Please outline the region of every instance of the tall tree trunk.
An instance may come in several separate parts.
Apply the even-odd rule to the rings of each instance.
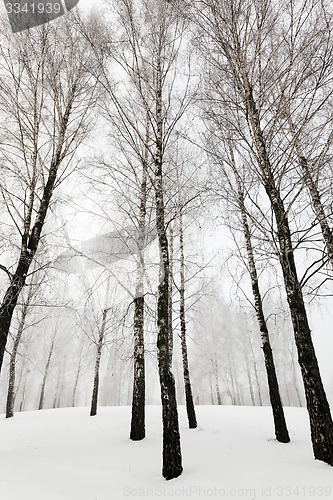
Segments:
[[[264,186],[271,203],[275,217],[280,251],[280,260],[292,322],[305,391],[310,423],[313,450],[315,458],[333,465],[333,424],[329,405],[323,385],[313,344],[301,287],[298,279],[287,212],[286,212],[283,201],[277,188],[269,158],[264,137],[260,124],[259,114],[254,100],[252,88],[245,76],[244,96],[249,127],[252,135],[264,181]]]
[[[191,382],[188,359],[188,354],[186,334],[185,298],[185,268],[184,245],[184,237],[183,218],[182,209],[180,209],[179,218],[179,241],[180,263],[180,287],[179,291],[180,299],[180,305],[179,312],[180,318],[181,340],[182,357],[183,367],[183,373],[185,388],[186,405],[189,428],[196,428],[197,426],[196,414],[193,399]]]
[[[156,78],[156,124],[155,155],[154,159],[155,167],[155,184],[156,218],[157,231],[160,248],[161,276],[158,292],[157,315],[158,337],[157,343],[159,375],[161,391],[163,434],[163,459],[162,474],[164,478],[168,480],[178,477],[183,472],[176,396],[175,383],[171,368],[171,360],[169,348],[169,279],[170,275],[169,264],[169,251],[165,220],[165,211],[163,193],[163,108],[161,54],[157,59]]]
[[[56,333],[57,332],[55,332],[51,342],[51,344],[44,373],[41,389],[38,407],[38,410],[42,410],[44,406],[44,402],[45,390],[47,380],[52,357],[54,348]]]
[[[132,403],[132,412],[130,438],[135,441],[141,440],[145,438],[145,370],[144,347],[144,296],[135,297],[134,303],[135,307],[134,320],[134,377]]]
[[[104,340],[107,313],[108,309],[104,308],[102,316],[102,321],[99,333],[99,336],[96,349],[96,353],[94,375],[93,390],[92,394],[91,405],[90,416],[96,416],[97,412],[98,401],[99,383],[99,373],[101,357]]]
[[[33,295],[32,286],[30,286],[27,298],[23,305],[21,313],[21,318],[19,324],[17,333],[15,337],[13,346],[12,351],[10,356],[9,375],[9,379],[7,396],[6,409],[6,418],[10,418],[14,416],[15,390],[16,368],[16,360],[19,346],[25,327],[26,319],[31,301]]]
[[[230,152],[232,160],[233,169],[237,185],[237,189],[238,205],[241,213],[242,227],[245,240],[249,270],[251,281],[252,291],[254,299],[254,305],[260,332],[269,389],[269,393],[270,401],[273,413],[276,439],[281,442],[286,443],[290,442],[290,439],[285,419],[274,362],[273,354],[270,342],[268,329],[264,314],[261,294],[255,260],[247,214],[242,183],[237,170],[235,160],[231,147]]]
[[[170,223],[169,236],[168,240],[169,242],[169,269],[170,273],[169,282],[169,352],[171,360],[173,359],[173,353],[174,341],[173,334],[174,336],[173,327],[173,291],[174,267],[173,263],[174,259],[174,235],[172,226]]]
[[[134,301],[134,364],[132,406],[130,437],[131,440],[136,441],[141,440],[145,438],[145,362],[144,339],[144,310],[145,304],[143,283],[144,275],[144,253],[146,216],[147,206],[147,180],[148,158],[149,123],[147,118],[146,127],[146,139],[145,156],[143,162],[143,170],[140,191],[139,239],[138,244],[138,257],[137,276],[136,295]]]

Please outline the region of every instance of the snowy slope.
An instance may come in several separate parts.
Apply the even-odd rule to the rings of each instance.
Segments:
[[[130,415],[130,407],[100,408],[98,417],[90,418],[88,408],[50,410],[17,414],[14,419],[6,420],[2,414],[0,418],[0,500],[115,500],[127,498],[245,498],[249,500],[266,498],[275,499],[283,498],[298,499],[327,498],[333,500],[333,468],[313,459],[306,410],[299,408],[285,408],[292,443],[280,444],[274,438],[270,408],[219,406],[201,406],[196,409],[200,428],[193,430],[188,430],[184,406],[179,408],[184,470],[183,476],[167,483],[161,476],[161,419],[159,406],[147,407],[147,437],[144,441],[133,443],[128,438]]]

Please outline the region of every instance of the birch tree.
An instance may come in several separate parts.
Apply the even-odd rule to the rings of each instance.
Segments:
[[[119,37],[111,40],[108,27],[100,23],[97,32],[85,31],[85,35],[97,56],[101,71],[100,82],[105,91],[105,98],[99,103],[102,115],[110,134],[109,150],[99,162],[98,169],[101,175],[98,180],[94,179],[93,183],[98,190],[111,191],[116,199],[116,208],[125,226],[129,220],[137,232],[135,242],[137,257],[137,264],[135,285],[131,297],[134,306],[133,321],[133,354],[134,362],[133,377],[132,410],[130,437],[134,442],[145,438],[145,344],[144,340],[145,310],[145,272],[146,268],[144,252],[149,240],[148,232],[152,233],[151,208],[151,177],[150,172],[152,161],[149,149],[150,145],[151,126],[147,104],[144,100],[138,99],[133,89],[138,78],[144,80],[146,75],[136,75],[140,68],[140,36],[133,15],[131,4],[117,2],[110,8],[109,13],[116,20]],[[102,213],[109,220],[114,219],[110,202],[103,205]],[[137,63],[131,65],[132,58]]]
[[[164,479],[173,479],[182,473],[182,465],[180,441],[177,406],[174,378],[171,369],[171,358],[169,350],[169,290],[170,268],[169,249],[165,216],[164,185],[164,169],[166,148],[168,144],[168,137],[173,130],[175,121],[177,122],[184,111],[184,99],[170,124],[168,113],[167,103],[165,95],[168,90],[170,100],[170,88],[168,89],[166,79],[170,70],[170,64],[175,58],[178,50],[182,27],[178,19],[174,17],[171,7],[160,2],[151,19],[151,29],[154,25],[154,29],[151,33],[152,45],[152,53],[154,64],[154,77],[153,101],[155,101],[152,115],[154,132],[154,138],[152,152],[154,163],[154,181],[156,212],[156,226],[160,249],[161,276],[158,291],[157,315],[158,335],[157,345],[163,419],[163,465],[162,472]]]
[[[253,166],[269,200],[274,217],[276,239],[278,243],[279,257],[298,355],[305,391],[310,422],[312,443],[315,458],[333,465],[333,427],[331,413],[322,381],[314,347],[302,290],[298,276],[289,217],[290,211],[286,207],[286,189],[290,194],[290,177],[286,183],[289,162],[281,145],[281,135],[277,133],[277,115],[272,111],[282,105],[283,100],[281,94],[274,92],[276,79],[270,62],[272,57],[272,48],[267,41],[268,34],[273,30],[276,38],[275,44],[279,45],[279,35],[278,31],[280,12],[270,0],[225,3],[209,0],[204,2],[196,2],[195,15],[202,31],[201,45],[211,52],[207,55],[229,93],[225,94],[225,98],[232,96],[229,106],[233,109],[233,116],[239,119],[244,129],[243,139],[244,149],[253,153]],[[304,7],[297,13],[302,29],[307,30],[307,23],[325,7],[324,3],[318,4],[305,0],[299,4]]]
[[[91,404],[90,416],[96,416],[97,412],[98,398],[99,387],[100,369],[100,364],[105,335],[107,316],[108,309],[106,306],[103,310],[102,315],[101,324],[99,328],[99,332],[98,339],[96,347],[96,354],[94,372],[94,378],[92,395]]]
[[[169,318],[170,263],[165,202],[165,173],[172,150],[172,144],[175,138],[175,130],[189,104],[188,80],[177,87],[177,72],[183,37],[184,24],[173,7],[161,1],[153,4],[148,0],[137,3],[127,0],[120,0],[115,5],[115,14],[119,22],[121,38],[114,46],[115,50],[110,49],[112,56],[120,66],[125,76],[125,85],[128,98],[126,104],[112,90],[112,101],[122,121],[122,127],[126,129],[126,135],[137,158],[142,161],[148,151],[148,174],[153,186],[156,230],[160,251],[160,262],[161,274],[157,294],[158,361],[161,390],[163,430],[163,461],[162,474],[167,480],[181,475],[182,467],[178,418],[174,379],[171,369],[171,358],[169,348],[170,329]],[[142,363],[139,371],[143,374]]]
[[[193,398],[188,356],[186,324],[185,290],[185,265],[184,242],[184,229],[182,208],[180,211],[178,220],[179,226],[179,240],[180,280],[179,297],[180,295],[179,308],[179,312],[181,336],[181,344],[183,368],[183,373],[185,389],[186,407],[189,426],[190,429],[197,427],[197,421]]]
[[[55,344],[57,333],[58,333],[56,328],[55,328],[51,341],[48,352],[45,367],[43,370],[43,375],[38,404],[38,410],[42,410],[44,407],[45,392],[46,384],[50,373],[51,361],[52,363],[55,348]]]
[[[261,339],[269,390],[270,401],[273,413],[275,428],[275,434],[278,441],[288,443],[290,439],[286,424],[275,367],[273,353],[270,340],[268,327],[264,312],[262,294],[260,288],[259,281],[249,221],[248,211],[246,207],[245,197],[246,195],[242,175],[237,167],[235,152],[230,142],[227,147],[225,153],[229,160],[228,162],[233,173],[235,186],[233,186],[233,181],[225,171],[225,176],[238,206],[239,214],[241,221],[242,230],[245,242],[249,273],[251,280],[251,284],[254,302],[254,307],[257,318]]]
[[[75,154],[78,147],[89,131],[97,89],[92,52],[80,34],[74,17],[70,14],[63,19],[13,36],[3,28],[1,34],[0,105],[3,116],[1,128],[2,139],[1,152],[3,158],[1,174],[1,197],[6,210],[6,222],[14,236],[15,242],[7,259],[1,266],[8,279],[7,287],[3,295],[0,310],[0,369],[2,364],[10,326],[20,293],[28,280],[31,267],[42,238],[48,214],[58,186],[76,167]]]

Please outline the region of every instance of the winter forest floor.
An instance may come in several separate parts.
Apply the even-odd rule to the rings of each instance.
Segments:
[[[288,444],[278,443],[274,438],[271,411],[268,407],[203,406],[196,407],[199,426],[196,430],[188,430],[184,406],[179,408],[184,471],[181,477],[167,483],[161,476],[161,425],[160,406],[147,406],[147,438],[140,442],[131,442],[128,437],[130,418],[130,407],[101,407],[96,417],[90,417],[88,408],[46,410],[37,412],[23,412],[8,420],[0,415],[0,500],[117,500],[128,498],[242,498],[249,500],[268,498],[272,499],[287,498],[292,499],[333,498],[333,468],[313,459],[307,414],[305,408],[286,408],[286,416],[292,441]]]

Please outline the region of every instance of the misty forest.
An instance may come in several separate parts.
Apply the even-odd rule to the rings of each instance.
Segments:
[[[13,34],[5,14],[0,18],[0,231],[0,385],[1,439],[35,420],[36,429],[54,415],[72,415],[74,432],[76,414],[92,432],[110,408],[124,408],[117,431],[128,453],[138,453],[137,463],[127,470],[129,485],[139,465],[161,482],[201,472],[196,441],[213,411],[223,440],[223,414],[235,420],[230,432],[257,436],[252,446],[269,446],[265,460],[269,465],[270,453],[282,453],[285,461],[299,443],[293,410],[304,427],[304,450],[294,462],[333,479],[333,426],[330,406],[333,402],[332,344],[333,244],[333,129],[333,5],[327,0],[108,0],[88,9],[85,2],[57,20]],[[152,437],[147,413],[154,405],[158,423]],[[223,445],[213,458],[219,468],[219,456],[228,463],[229,448]],[[253,427],[243,428],[237,415],[253,415]],[[6,463],[11,441],[0,446],[1,462]],[[157,448],[137,448],[155,437]],[[61,494],[48,499],[71,500],[76,496]],[[104,424],[115,429],[111,412]],[[107,499],[98,493],[80,499]],[[140,458],[140,449],[151,456],[150,461]],[[4,500],[18,500],[20,496],[8,493]],[[240,413],[250,406],[259,413]],[[92,462],[100,451],[96,444]],[[300,498],[311,498],[309,490]]]

